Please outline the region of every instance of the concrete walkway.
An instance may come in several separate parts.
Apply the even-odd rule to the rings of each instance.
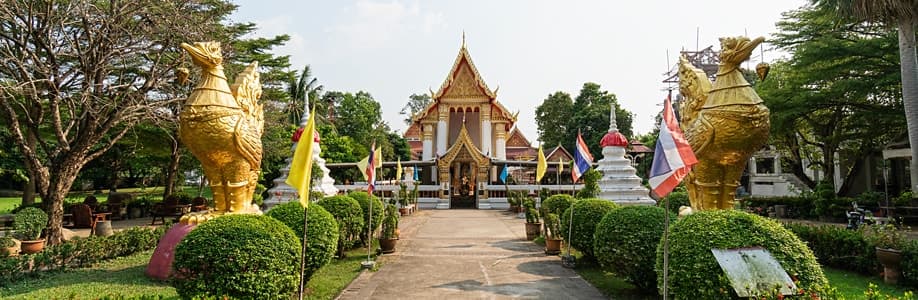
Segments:
[[[524,220],[503,211],[463,210],[427,210],[402,218],[400,224],[401,234],[396,253],[383,257],[384,265],[376,272],[365,272],[359,277],[340,295],[338,299],[504,299],[517,298],[540,299],[607,299],[602,294],[573,271],[562,267],[558,256],[545,256],[541,247],[525,239]]]

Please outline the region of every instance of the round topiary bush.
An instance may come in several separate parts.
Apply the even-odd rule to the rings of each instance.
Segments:
[[[610,201],[596,198],[577,200],[561,215],[561,230],[563,238],[569,241],[572,246],[581,252],[586,259],[590,259],[595,258],[593,251],[593,238],[595,227],[607,213],[618,207],[617,205]],[[571,209],[573,209],[573,222],[571,228]],[[567,238],[570,231],[571,237]]]
[[[574,201],[574,199],[571,195],[563,194],[557,194],[549,197],[541,203],[542,211],[543,209],[544,214],[552,213],[560,216]]]
[[[793,279],[797,280],[796,286],[808,294],[815,293],[825,295],[829,290],[829,285],[813,253],[798,237],[775,221],[756,215],[734,210],[698,211],[671,225],[669,237],[669,290],[674,299],[728,299],[737,297],[727,277],[712,254],[711,249],[728,249],[759,246],[768,250]],[[656,268],[658,275],[658,283],[662,288],[663,245],[662,240],[657,249]]]
[[[339,231],[338,254],[340,256],[347,250],[353,247],[359,239],[360,234],[365,222],[363,212],[358,201],[348,196],[338,195],[324,198],[317,203],[332,214],[338,226]]]
[[[376,232],[381,226],[382,220],[384,213],[384,204],[378,197],[370,196],[366,191],[353,191],[347,194],[348,196],[356,200],[359,204],[363,213],[364,223],[360,230],[360,241],[365,245],[367,245],[367,236],[368,228],[370,225],[367,221],[367,215],[370,214],[370,204],[372,198],[372,204],[373,212],[371,220],[372,220],[373,232]]]
[[[307,279],[317,270],[329,262],[334,256],[338,245],[339,233],[338,226],[333,216],[321,206],[317,205],[310,205],[308,208],[308,230],[305,275]],[[265,214],[280,221],[292,229],[302,243],[304,227],[304,209],[299,202],[294,201],[275,206]]]
[[[278,220],[265,216],[244,214],[222,216],[208,221],[196,227],[177,245],[173,265],[175,277],[173,284],[181,298],[206,298],[279,299],[289,299],[296,291],[299,275],[300,246],[293,231]]]
[[[675,221],[675,214],[666,214],[663,208],[651,206],[628,206],[615,209],[605,215],[596,227],[594,234],[594,245],[593,250],[597,260],[603,268],[622,276],[629,282],[641,289],[655,291],[656,287],[656,274],[654,267],[656,256],[656,248],[663,234],[664,217],[668,215],[671,221]]]

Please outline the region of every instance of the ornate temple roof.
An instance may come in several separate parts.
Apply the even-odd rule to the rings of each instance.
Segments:
[[[564,161],[572,161],[573,157],[563,146],[559,144],[559,145],[549,152],[550,153],[546,156],[546,160],[550,162],[558,161],[560,157]]]

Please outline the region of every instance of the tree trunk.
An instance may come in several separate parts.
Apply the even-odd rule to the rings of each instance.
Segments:
[[[50,221],[48,225],[47,236],[47,243],[51,245],[59,244],[63,242],[63,236],[62,232],[63,224],[63,204],[69,191],[79,172],[86,163],[81,159],[69,159],[67,162],[59,164],[57,168],[52,168],[48,175],[48,189],[41,194],[44,203],[46,203]]]
[[[34,177],[30,177],[28,181],[24,183],[23,187],[23,191],[21,203],[21,206],[27,206],[35,204],[35,186]]]
[[[918,58],[916,55],[915,18],[900,18],[898,26],[900,63],[902,80],[902,93],[904,109],[906,116],[907,126],[911,153],[910,168],[910,190],[914,191],[918,191]]]
[[[181,151],[180,144],[178,139],[173,139],[171,156],[171,160],[168,168],[164,191],[163,198],[164,199],[175,192],[176,180],[177,175],[181,156]]]

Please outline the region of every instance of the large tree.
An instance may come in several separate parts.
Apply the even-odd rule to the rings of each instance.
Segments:
[[[298,76],[294,77],[288,84],[288,90],[290,101],[286,106],[286,110],[292,123],[298,124],[303,115],[304,109],[307,104],[311,106],[324,106],[326,102],[317,100],[321,98],[324,86],[318,83],[318,79],[313,77],[311,67],[307,64],[301,71]],[[320,114],[316,116],[318,122],[323,123],[327,122],[325,114]],[[317,107],[317,111],[327,111],[326,107]]]
[[[901,80],[902,101],[904,109],[911,151],[910,171],[911,185],[911,190],[918,191],[918,52],[916,52],[916,35],[915,28],[918,24],[918,2],[911,0],[810,0],[819,7],[833,10],[841,17],[869,21],[878,21],[898,29],[898,43]]]
[[[178,44],[182,42],[214,39],[222,34],[222,22],[236,8],[231,3],[219,1],[173,0],[104,1],[77,0],[70,1],[37,0],[33,1],[6,1],[0,7],[0,121],[9,131],[25,160],[25,165],[50,215],[48,243],[59,244],[62,238],[63,201],[83,166],[109,149],[140,120],[155,117],[163,112],[158,109],[179,100],[170,96],[171,83],[182,56]]]
[[[400,114],[405,116],[404,121],[407,125],[411,125],[413,116],[424,109],[433,101],[430,95],[425,93],[419,94],[413,94],[409,96],[409,99],[405,106],[401,109]]]
[[[785,154],[787,168],[810,187],[816,187],[816,178],[807,177],[804,162],[809,161],[825,176],[819,180],[830,179],[835,176],[836,154],[858,158],[879,152],[883,146],[904,134],[904,118],[901,112],[895,33],[881,27],[854,21],[840,27],[834,13],[825,10],[807,7],[784,14],[784,18],[777,24],[779,31],[771,43],[792,54],[788,60],[774,63],[769,79],[755,86],[771,110],[771,143]],[[838,189],[841,194],[847,193],[854,175],[860,173],[861,160],[857,159],[851,167],[840,171],[845,183]]]
[[[607,91],[602,90],[599,84],[589,82],[584,84],[577,97],[572,101],[567,93],[559,92],[551,94],[536,109],[536,120],[540,136],[539,140],[545,145],[552,146],[560,144],[570,151],[573,151],[577,134],[580,132],[594,157],[599,159],[601,151],[599,143],[609,128],[610,109],[614,105],[616,112],[616,120],[618,128],[625,136],[632,136],[632,114],[628,111],[621,108],[615,95]]]

